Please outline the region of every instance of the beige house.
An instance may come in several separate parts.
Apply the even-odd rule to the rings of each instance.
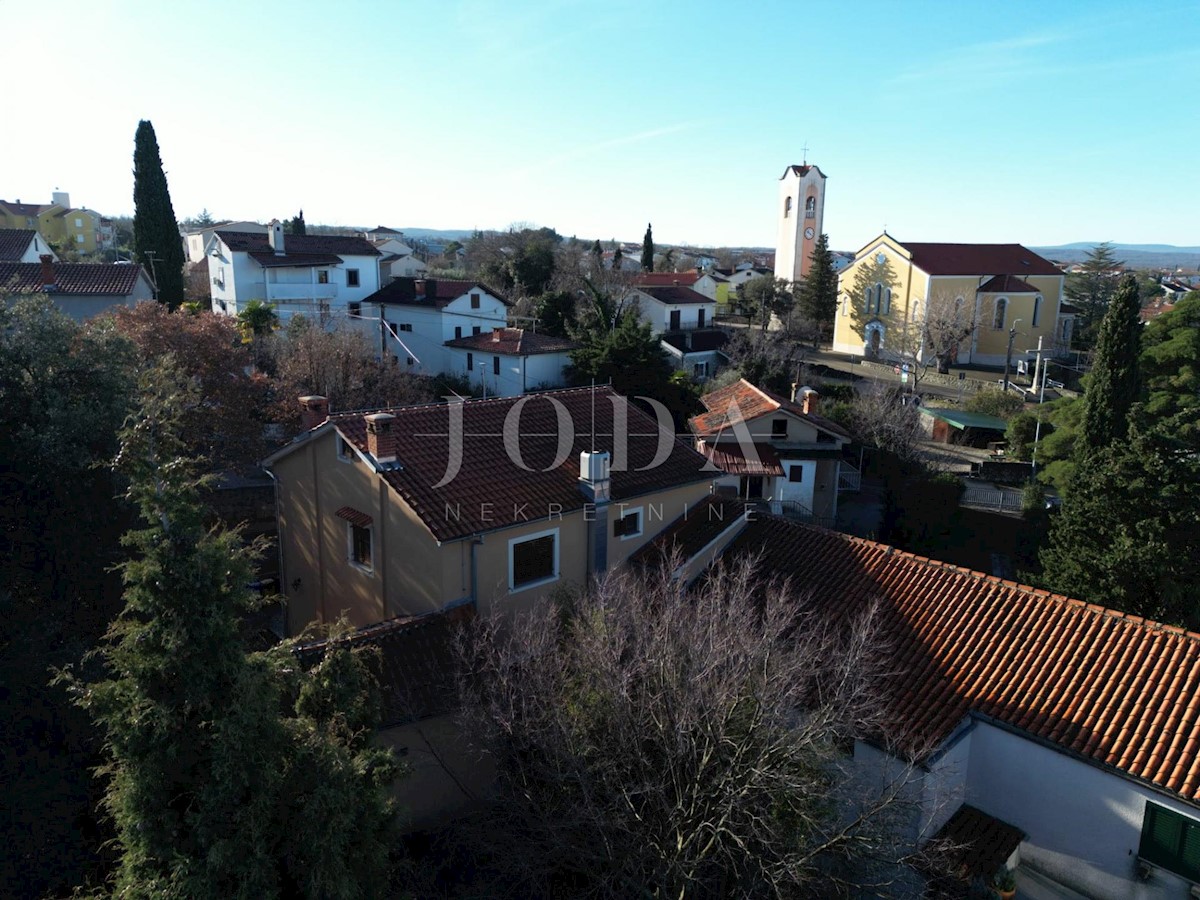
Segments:
[[[707,411],[688,421],[696,439],[696,448],[723,473],[716,486],[745,500],[759,502],[777,514],[830,524],[837,514],[837,498],[841,481],[842,449],[851,436],[838,424],[819,415],[819,394],[810,388],[802,389],[799,403],[779,397],[743,379],[700,398]]]
[[[901,242],[885,232],[858,251],[853,262],[839,274],[839,308],[835,319],[834,350],[886,361],[923,360],[942,352],[931,335],[957,334],[948,352],[951,363],[1004,366],[1011,334],[1015,329],[1013,359],[1022,357],[1042,340],[1051,351],[1069,347],[1071,317],[1062,315],[1064,275],[1055,264],[1018,244],[967,244]]]
[[[310,623],[333,621],[344,615],[357,627],[401,616],[418,616],[472,603],[480,613],[520,611],[566,584],[585,584],[590,576],[617,565],[709,493],[716,474],[706,459],[608,387],[552,391],[532,395],[329,415],[326,398],[303,397],[309,430],[265,461],[276,481],[282,584],[288,600],[287,633],[298,634]]]

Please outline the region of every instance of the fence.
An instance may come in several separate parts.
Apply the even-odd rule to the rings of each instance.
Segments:
[[[1013,512],[1020,513],[1023,507],[1021,492],[973,487],[968,487],[961,496],[960,505],[963,506],[1001,512]]]

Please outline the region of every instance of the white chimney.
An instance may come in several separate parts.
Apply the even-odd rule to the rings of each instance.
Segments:
[[[610,454],[606,451],[583,451],[580,455],[580,474],[579,478],[581,490],[588,499],[598,503],[607,503],[610,499]]]
[[[285,255],[285,237],[282,223],[277,219],[273,219],[269,224],[268,238],[270,245],[276,255]]]
[[[52,203],[60,206],[66,209],[71,209],[70,204],[69,193],[67,192],[54,191],[52,194]]]

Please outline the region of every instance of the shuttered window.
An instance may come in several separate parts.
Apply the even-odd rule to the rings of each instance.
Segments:
[[[1200,821],[1189,818],[1152,803],[1147,802],[1139,852],[1139,856],[1146,861],[1175,873],[1193,882],[1200,882]]]
[[[510,582],[513,589],[541,581],[557,577],[557,531],[552,533],[510,543]]]

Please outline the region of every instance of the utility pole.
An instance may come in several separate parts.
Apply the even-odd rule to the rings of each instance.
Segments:
[[[1042,366],[1043,343],[1044,337],[1040,335],[1038,339],[1037,353],[1035,365],[1035,370],[1032,385],[1033,390],[1037,392]]]
[[[1013,346],[1017,333],[1016,326],[1020,319],[1015,319],[1010,329],[1006,355],[1006,359],[1003,383],[1002,388],[1002,393],[1007,393],[1010,378],[1011,360]]]
[[[1045,384],[1047,379],[1049,360],[1047,360],[1046,365],[1042,367],[1038,401],[1037,419],[1035,429],[1035,439],[1031,456],[1031,481],[1036,480],[1037,463],[1036,458],[1038,443],[1040,439],[1040,435],[1042,411],[1042,406],[1044,399]],[[1039,363],[1040,361],[1040,347],[1039,345]],[[1037,387],[1036,381],[1034,386]]]

